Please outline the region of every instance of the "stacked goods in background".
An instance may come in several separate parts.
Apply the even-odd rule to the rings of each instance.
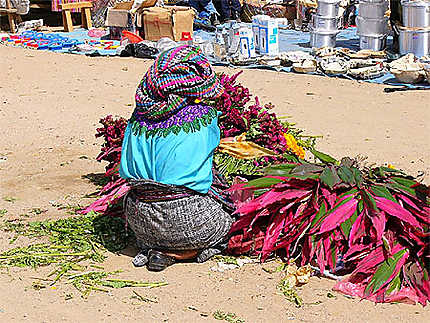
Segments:
[[[146,40],[157,41],[163,37],[167,37],[175,41],[188,40],[192,39],[193,33],[193,24],[195,16],[195,11],[188,7],[175,6],[155,7],[156,0],[148,0],[143,2],[137,10],[133,10],[133,1],[118,3],[112,8],[108,8],[106,18],[105,25],[110,29],[110,39],[122,40],[122,31],[126,30],[137,34]]]
[[[259,48],[260,54],[265,55],[277,55],[279,52],[279,38],[278,21],[275,19],[268,16],[261,16],[259,22]]]
[[[193,24],[195,16],[195,11],[189,7],[175,6],[168,6],[164,7],[155,7],[145,8],[143,11],[143,16],[137,20],[137,27],[143,27],[144,33],[144,39],[148,40],[157,41],[163,37],[167,37],[176,41],[187,40],[191,40],[193,35]]]
[[[388,9],[388,4],[386,0],[360,0],[359,7],[359,14],[356,19],[357,29],[357,33],[360,39],[360,49],[367,49],[377,51],[385,49],[388,32],[388,17],[385,16]]]
[[[401,3],[402,9],[402,21],[403,25],[399,29],[399,38],[400,54],[412,53],[418,57],[427,56],[430,52],[430,1],[426,1],[422,0],[418,1],[403,0]]]
[[[319,48],[326,47],[336,47],[336,37],[339,32],[338,26],[339,24],[339,20],[338,16],[340,0],[319,0],[316,14],[313,14],[310,29],[310,43],[311,47]]]
[[[253,36],[252,31],[250,27],[244,26],[235,21],[230,21],[227,28],[228,29],[224,29],[224,33],[226,36],[226,52],[231,56],[243,58],[248,58],[255,57],[255,49]]]
[[[273,56],[279,54],[279,29],[278,20],[269,16],[265,15],[257,15],[252,17],[252,30],[254,37],[254,43],[256,52],[262,55],[269,55]]]
[[[129,1],[127,2],[121,2],[117,3],[112,7],[108,7],[106,14],[105,26],[109,28],[109,38],[115,40],[121,40],[122,36],[122,31],[128,31],[141,34],[143,36],[142,30],[137,31],[134,20],[134,16],[130,11],[133,5],[133,1]]]

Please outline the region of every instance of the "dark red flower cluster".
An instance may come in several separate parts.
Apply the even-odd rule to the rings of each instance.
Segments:
[[[106,166],[107,175],[113,175],[114,171],[117,167],[120,161],[121,155],[121,148],[125,130],[127,125],[127,119],[120,117],[115,119],[111,116],[113,115],[109,115],[99,121],[103,127],[97,128],[95,137],[103,137],[104,141],[102,145],[101,152],[97,157],[98,162],[104,160],[110,163]]]
[[[264,147],[281,154],[287,151],[286,141],[284,135],[288,131],[287,127],[282,124],[275,113],[269,112],[273,107],[272,103],[262,106],[257,96],[255,99],[255,103],[249,106],[245,105],[250,101],[251,97],[249,89],[244,87],[239,83],[237,83],[237,77],[242,73],[240,72],[230,77],[224,74],[220,74],[220,80],[226,90],[221,97],[215,102],[215,106],[222,114],[220,117],[219,125],[222,133],[222,137],[229,137],[236,136],[245,132],[247,133],[247,139],[252,141]]]

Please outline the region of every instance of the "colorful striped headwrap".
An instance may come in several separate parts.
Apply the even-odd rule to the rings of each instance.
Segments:
[[[210,64],[204,56],[202,52],[198,47],[185,45],[170,49],[160,54],[143,78],[137,89],[135,98],[136,102],[136,107],[133,113],[132,120],[136,121],[159,122],[165,120],[179,112],[183,108],[191,104],[197,99],[214,99],[220,96],[223,92],[223,88],[219,81]]]

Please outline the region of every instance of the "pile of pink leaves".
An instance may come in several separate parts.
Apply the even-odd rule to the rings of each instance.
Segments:
[[[430,228],[430,188],[399,170],[386,167],[368,167],[358,160],[344,158],[340,161],[312,149],[316,162],[311,163],[297,157],[283,148],[283,135],[289,128],[280,122],[274,113],[269,113],[267,107],[261,107],[257,98],[255,105],[246,106],[250,98],[249,90],[236,83],[237,74],[230,78],[223,74],[222,79],[227,90],[220,102],[207,103],[223,107],[220,123],[224,136],[237,135],[245,131],[257,133],[251,140],[277,152],[280,157],[265,163],[266,167],[259,169],[259,177],[233,185],[228,191],[237,207],[236,213],[237,219],[231,229],[231,236],[227,252],[234,255],[259,255],[262,261],[275,255],[288,259],[294,259],[302,264],[311,264],[323,274],[328,272],[343,278],[336,283],[334,290],[376,302],[401,302],[426,304],[430,299]],[[100,198],[81,212],[86,213],[92,211],[119,216],[123,216],[121,200],[128,190],[127,184],[118,174],[122,140],[126,125],[126,119],[108,117],[101,120],[103,127],[98,129],[96,136],[105,139],[98,161],[108,161],[105,176],[109,182],[99,191]],[[258,118],[272,119],[275,126],[270,132],[252,130],[253,125],[261,123]]]

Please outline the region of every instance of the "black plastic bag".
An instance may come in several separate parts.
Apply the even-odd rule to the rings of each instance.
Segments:
[[[120,56],[123,57],[129,57],[131,56],[139,58],[152,58],[156,55],[157,55],[159,51],[155,48],[154,48],[142,43],[139,43],[135,44],[127,44],[124,50],[121,51]]]

